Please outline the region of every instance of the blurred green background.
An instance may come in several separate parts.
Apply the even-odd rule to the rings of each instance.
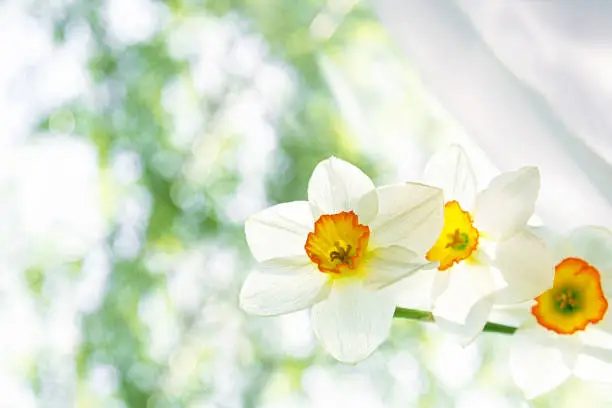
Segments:
[[[507,353],[509,338],[488,333],[464,350],[432,327],[406,321],[395,321],[390,339],[371,358],[355,366],[338,364],[324,352],[313,337],[306,312],[275,318],[250,318],[237,308],[237,291],[253,263],[244,239],[243,224],[246,216],[277,202],[305,199],[307,180],[317,162],[333,154],[355,163],[379,183],[417,179],[429,154],[452,141],[462,143],[479,158],[477,168],[487,179],[493,167],[428,91],[410,63],[396,47],[366,4],[358,0],[215,0],[211,1],[95,0],[0,0],[0,218],[0,323],[0,407],[143,407],[152,408],[179,407],[542,407],[611,406],[611,388],[576,382],[528,403],[508,378]]]

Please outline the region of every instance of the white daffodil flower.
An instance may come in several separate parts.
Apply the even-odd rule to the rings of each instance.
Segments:
[[[247,242],[254,257],[259,263],[254,271],[248,275],[240,294],[240,305],[246,312],[266,316],[284,314],[307,308],[312,306],[311,317],[314,331],[328,352],[340,361],[352,363],[367,358],[388,336],[396,304],[391,284],[431,264],[423,257],[438,236],[443,224],[443,198],[441,189],[414,183],[409,183],[375,188],[369,177],[356,167],[342,160],[333,157],[317,164],[308,185],[308,201],[289,202],[273,206],[249,218],[245,225]]]
[[[553,245],[556,264],[554,281],[548,289],[535,298],[530,307],[529,317],[515,333],[511,350],[511,372],[516,383],[523,391],[527,398],[533,398],[557,387],[573,374],[582,379],[606,380],[612,382],[610,375],[612,368],[612,313],[608,310],[612,299],[612,233],[606,229],[593,227],[584,227],[573,231],[568,237]]]
[[[424,177],[427,183],[442,188],[445,196],[444,227],[436,242],[427,253],[426,258],[433,262],[439,262],[439,269],[413,277],[429,279],[427,284],[431,289],[429,300],[437,325],[458,337],[462,343],[467,344],[482,330],[494,305],[520,303],[533,298],[549,287],[553,279],[554,267],[551,254],[543,241],[528,231],[527,222],[533,214],[540,181],[538,168],[524,167],[515,171],[503,173],[494,178],[484,190],[477,192],[475,177],[465,153],[459,146],[452,146],[432,157],[425,170]]]

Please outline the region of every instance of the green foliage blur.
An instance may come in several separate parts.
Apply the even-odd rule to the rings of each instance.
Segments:
[[[149,259],[156,253],[177,254],[204,241],[234,248],[238,251],[244,270],[250,262],[241,224],[228,219],[224,211],[228,198],[235,194],[241,176],[236,172],[234,150],[244,136],[224,127],[223,116],[235,96],[253,86],[253,77],[224,72],[222,88],[211,96],[194,88],[195,76],[209,74],[204,70],[196,73],[190,67],[190,59],[171,56],[169,37],[194,15],[201,24],[212,21],[235,31],[232,42],[255,37],[265,48],[260,58],[281,68],[290,78],[294,96],[276,112],[267,112],[278,142],[271,167],[284,169],[267,175],[267,199],[270,204],[304,198],[309,175],[317,162],[333,154],[348,159],[375,175],[374,168],[360,153],[342,141],[348,137],[337,105],[322,76],[318,60],[320,54],[343,46],[361,26],[376,24],[370,12],[362,5],[355,5],[342,16],[342,22],[331,37],[323,41],[314,39],[309,31],[312,20],[325,6],[325,1],[170,1],[157,5],[163,8],[166,22],[154,36],[145,42],[121,46],[112,43],[102,12],[102,1],[74,1],[54,22],[54,40],[61,44],[76,24],[87,24],[92,36],[88,69],[98,94],[92,97],[104,99],[89,105],[78,100],[51,113],[40,124],[40,130],[49,130],[50,117],[67,110],[74,116],[74,133],[92,141],[97,147],[100,169],[105,172],[117,151],[137,153],[142,165],[142,174],[138,183],[150,196],[150,212],[140,250],[130,259],[113,258],[108,284],[101,307],[82,317],[82,341],[76,360],[78,376],[85,378],[95,364],[115,366],[119,377],[116,398],[130,407],[173,407],[186,406],[214,391],[213,384],[195,374],[188,385],[175,394],[164,390],[164,383],[171,374],[167,362],[154,360],[145,352],[151,335],[139,318],[140,301],[148,294],[162,292],[167,284],[165,275],[149,270]],[[204,149],[177,146],[171,139],[177,125],[164,107],[164,90],[175,81],[190,85],[198,112],[205,122],[193,137],[194,144],[206,144],[208,140],[219,141],[217,169],[196,180],[186,179],[182,166],[210,153]],[[244,407],[255,407],[269,377],[282,366],[298,380],[301,371],[316,358],[287,360],[276,354],[270,355],[255,338],[252,345],[261,356],[240,367],[247,379],[246,387],[236,383],[236,396]],[[196,351],[190,355],[195,366],[205,365],[213,350],[199,349],[197,335],[207,336],[208,329],[199,327],[201,317],[197,309],[191,314],[176,314],[179,324],[178,343],[195,342]],[[235,305],[239,278],[225,291],[216,295]],[[29,272],[35,288],[41,284],[39,273]],[[203,294],[199,308],[205,308],[210,299]],[[116,231],[111,225],[108,241],[112,244]],[[215,270],[201,270],[201,274],[215,274]],[[91,404],[83,393],[83,407]],[[245,331],[252,330],[246,322]]]

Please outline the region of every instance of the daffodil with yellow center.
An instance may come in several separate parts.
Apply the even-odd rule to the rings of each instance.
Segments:
[[[519,303],[532,299],[551,285],[553,278],[553,267],[552,258],[544,242],[527,230],[527,222],[532,215],[539,188],[539,173],[536,168],[528,167],[500,174],[492,179],[486,188],[478,192],[475,178],[466,153],[458,146],[451,147],[433,156],[425,170],[425,182],[443,189],[445,198],[444,215],[444,226],[435,243],[426,254],[427,259],[438,264],[437,270],[416,275],[407,281],[422,280],[413,287],[429,287],[429,305],[410,301],[418,297],[408,293],[400,306],[409,307],[432,307],[437,326],[454,334],[464,343],[471,341],[483,328],[494,305]]]
[[[478,247],[479,232],[473,225],[473,220],[470,214],[462,209],[460,205],[457,201],[453,200],[446,203],[444,213],[444,226],[442,232],[434,246],[430,249],[426,255],[427,259],[431,261],[439,261],[439,271],[445,271],[455,264],[468,259]]]
[[[357,362],[372,353],[388,336],[396,305],[396,282],[415,272],[432,265],[425,258],[425,253],[435,241],[443,226],[443,202],[441,189],[414,183],[409,183],[375,188],[371,180],[355,166],[334,157],[317,164],[308,185],[308,201],[302,201],[278,204],[250,217],[244,226],[248,245],[258,263],[246,279],[240,294],[240,306],[249,313],[267,316],[288,313],[311,307],[311,320],[316,335],[330,354],[342,362]]]
[[[612,298],[612,234],[607,228],[583,227],[572,232],[567,238],[549,240],[553,255],[557,262],[554,272],[554,280],[550,287],[534,298],[528,310],[529,316],[513,336],[513,346],[511,350],[511,370],[513,379],[530,399],[557,387],[572,375],[589,380],[612,381],[609,376],[597,377],[597,372],[605,373],[590,366],[597,361],[612,365],[612,344],[609,340],[612,333],[612,314],[609,303]]]

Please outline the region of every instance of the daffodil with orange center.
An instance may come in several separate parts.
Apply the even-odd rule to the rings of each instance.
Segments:
[[[592,380],[597,371],[589,366],[590,362],[598,360],[612,366],[612,343],[606,335],[612,335],[612,314],[609,309],[612,296],[612,233],[605,228],[583,227],[574,231],[566,238],[551,241],[550,245],[558,264],[554,269],[554,280],[550,287],[534,298],[529,310],[529,317],[516,332],[511,351],[511,372],[516,383],[528,398],[533,398],[558,386],[572,375],[585,379]],[[612,378],[604,376],[600,380],[612,382]]]
[[[443,202],[441,189],[420,184],[410,183],[375,188],[371,180],[355,166],[336,158],[330,158],[317,165],[308,184],[308,200],[275,205],[249,218],[245,225],[246,240],[253,255],[258,263],[245,280],[240,296],[241,307],[249,313],[268,316],[289,313],[310,307],[313,330],[327,351],[340,361],[355,362],[367,357],[385,340],[388,334],[396,306],[395,283],[413,273],[432,265],[425,258],[425,253],[435,241],[443,226]]]
[[[341,277],[352,275],[356,276],[364,268],[361,268],[368,245],[370,233],[369,227],[359,224],[358,216],[352,211],[328,215],[323,215],[314,223],[314,231],[308,234],[305,250],[312,262],[316,264],[321,272],[331,273],[332,276]]]
[[[442,188],[445,196],[444,225],[436,241],[427,252],[426,259],[438,264],[437,270],[417,275],[410,279],[426,280],[430,288],[429,304],[439,327],[456,335],[462,343],[468,343],[482,330],[494,305],[519,303],[531,299],[551,285],[553,277],[553,261],[543,241],[528,231],[527,222],[532,215],[539,188],[539,171],[532,166],[496,175],[485,189],[478,191],[476,180],[465,151],[460,146],[452,146],[432,157],[425,170],[425,181],[429,184]],[[424,307],[409,302],[417,296],[407,295],[401,305],[407,307]]]
[[[559,334],[570,335],[585,329],[590,324],[596,324],[601,321],[608,309],[608,302],[603,292],[600,273],[596,268],[579,258],[566,258],[556,266],[553,286],[535,299],[536,303],[531,310],[538,323],[547,329]]]

